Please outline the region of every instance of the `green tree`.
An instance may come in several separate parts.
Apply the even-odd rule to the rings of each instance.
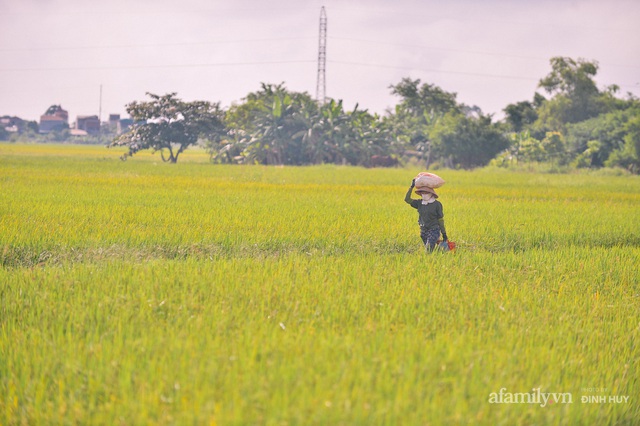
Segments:
[[[565,95],[573,99],[588,98],[599,93],[593,78],[597,73],[599,64],[595,61],[590,62],[583,59],[576,60],[566,57],[553,57],[550,61],[552,69],[549,75],[539,81],[539,87],[544,88],[549,94],[560,94]]]
[[[262,83],[259,91],[250,93],[241,104],[232,106],[227,113],[225,122],[229,130],[229,138],[220,149],[236,153],[244,162],[264,164],[302,164],[306,162],[304,156],[304,148],[302,144],[302,137],[308,123],[317,113],[317,103],[306,93],[290,92],[285,88],[283,83],[278,85]],[[211,151],[214,161],[220,157],[220,150],[215,151],[217,147],[212,147]]]
[[[68,124],[64,123],[61,127],[55,129],[44,135],[46,141],[51,142],[65,142],[69,140],[70,136],[70,132]]]
[[[441,115],[452,111],[461,112],[461,109],[456,100],[456,94],[445,91],[436,85],[425,83],[420,85],[420,79],[412,80],[408,78],[403,78],[401,82],[395,85],[390,86],[392,94],[401,97],[400,108],[410,115],[416,117],[424,116],[425,113],[430,114]]]
[[[624,137],[624,144],[619,148],[613,151],[605,163],[606,166],[614,167],[616,166],[625,168],[633,173],[637,174],[640,173],[640,114],[636,114],[626,123],[625,127],[626,133]]]
[[[505,119],[513,132],[518,133],[522,132],[524,130],[538,119],[538,114],[536,110],[535,102],[523,101],[514,104],[510,104],[503,110],[505,113]]]
[[[212,161],[233,161],[264,164],[318,164],[327,163],[361,165],[368,165],[372,154],[381,154],[388,155],[389,144],[386,130],[378,116],[369,114],[366,110],[359,110],[357,104],[353,111],[345,111],[342,101],[330,100],[321,106],[306,93],[292,92],[286,89],[283,84],[274,85],[262,83],[261,90],[249,94],[241,104],[233,105],[227,113],[225,120],[229,138],[216,146],[211,147]]]
[[[393,94],[401,97],[400,103],[396,106],[394,114],[385,121],[391,130],[392,140],[404,141],[407,152],[418,152],[423,160],[426,156],[426,164],[429,168],[432,160],[441,160],[446,166],[453,167],[471,168],[485,165],[499,153],[509,146],[509,141],[497,125],[493,124],[490,116],[483,114],[480,108],[457,103],[455,93],[449,93],[434,85],[428,84],[420,84],[420,80],[413,80],[406,78],[391,88]]]
[[[334,163],[346,163],[347,159],[346,150],[349,149],[349,126],[350,117],[344,110],[342,102],[331,99],[318,109],[314,110],[309,109],[305,110],[303,120],[304,128],[301,134],[295,135],[301,137],[301,141],[305,148],[306,160],[311,164]]]
[[[614,151],[620,151],[626,143],[625,138],[632,128],[628,123],[640,116],[640,108],[629,108],[625,110],[620,110],[601,115],[581,122],[568,125],[566,132],[567,148],[569,157],[576,160],[576,165],[583,167],[603,167],[610,156]]]
[[[541,155],[541,146],[540,142],[532,137],[529,131],[521,131],[523,132],[509,134],[509,146],[504,152],[491,161],[491,164],[501,167],[509,167],[519,163],[521,161],[528,161],[532,158],[538,159]]]
[[[398,145],[404,145],[404,151],[418,154],[422,160],[426,162],[426,167],[429,168],[432,160],[439,153],[435,152],[431,134],[436,124],[448,113],[461,114],[464,106],[458,104],[456,100],[457,95],[446,91],[435,85],[426,83],[421,85],[420,79],[414,80],[405,77],[400,83],[390,86],[391,93],[400,97],[400,101],[391,115],[384,120],[386,126],[389,130],[389,135],[392,141]]]
[[[304,144],[309,153],[309,162],[314,164],[323,163],[330,163],[369,166],[372,155],[389,155],[388,135],[378,116],[370,114],[365,110],[359,110],[357,104],[352,111],[344,111],[342,101],[331,100],[319,108],[317,115],[311,118],[310,124],[303,137]]]
[[[597,61],[589,61],[582,59],[575,60],[567,57],[555,57],[550,60],[552,71],[538,83],[540,87],[553,97],[542,104],[538,111],[539,118],[532,129],[537,136],[541,136],[548,131],[564,131],[567,124],[580,122],[597,116],[608,111],[607,108],[616,108],[623,105],[613,100],[618,87],[612,86],[601,92],[598,88],[594,79],[599,67]]]
[[[372,158],[375,155],[391,157],[397,159],[404,150],[402,146],[396,144],[389,129],[377,114],[371,114],[366,110],[358,110],[357,106],[349,114],[350,119],[351,149],[347,150],[347,157],[350,163],[370,167]]]
[[[434,127],[433,136],[435,148],[440,156],[445,159],[445,164],[450,167],[460,167],[468,169],[487,165],[494,157],[509,147],[510,141],[492,121],[490,116],[482,114],[478,117],[468,116],[453,112],[449,112]]]
[[[180,154],[190,146],[195,145],[201,138],[212,139],[218,139],[225,135],[225,130],[222,119],[223,115],[218,104],[204,101],[185,102],[176,97],[176,93],[171,93],[161,96],[147,92],[152,101],[140,102],[135,101],[127,105],[126,109],[135,123],[129,131],[115,138],[108,146],[127,146],[130,150],[121,158],[125,159],[144,149],[151,149],[155,152],[159,151],[163,161],[172,163],[176,163]]]
[[[555,163],[560,163],[564,162],[566,149],[565,148],[565,142],[564,138],[562,134],[558,132],[548,132],[545,137],[540,144],[542,150],[544,154],[543,160]]]

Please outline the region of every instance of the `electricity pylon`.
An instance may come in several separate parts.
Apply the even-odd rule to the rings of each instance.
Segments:
[[[317,73],[316,101],[321,105],[325,104],[326,92],[326,49],[327,27],[327,18],[324,6],[322,6],[320,15],[319,34],[318,66]]]

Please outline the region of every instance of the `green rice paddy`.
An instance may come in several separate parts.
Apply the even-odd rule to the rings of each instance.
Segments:
[[[476,424],[485,425],[574,424],[631,425],[640,423],[640,314],[640,177],[629,176],[535,174],[493,171],[437,171],[448,183],[440,189],[449,238],[457,243],[457,252],[427,254],[421,245],[416,212],[402,200],[417,169],[366,169],[334,166],[283,167],[211,165],[204,151],[186,151],[177,165],[162,164],[158,155],[143,152],[124,163],[118,159],[122,152],[91,146],[1,144],[0,157],[0,424],[102,424],[411,425]],[[539,393],[551,394],[546,405],[535,399]],[[490,400],[501,392],[516,399]],[[628,395],[626,402],[608,398]]]

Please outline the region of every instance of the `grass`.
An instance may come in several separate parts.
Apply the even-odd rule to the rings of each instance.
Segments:
[[[630,176],[546,175],[489,171],[440,171],[447,183],[440,191],[449,235],[460,247],[455,254],[426,254],[420,245],[415,212],[402,201],[415,169],[372,170],[330,166],[299,168],[211,165],[203,152],[192,151],[182,164],[166,165],[148,153],[121,163],[118,152],[86,146],[0,145],[0,420],[0,424],[488,424],[636,424],[640,419],[638,399],[640,244],[640,179]],[[572,404],[491,404],[489,395],[503,388],[512,393],[546,392],[572,393]],[[581,403],[582,396],[630,395],[628,403]]]

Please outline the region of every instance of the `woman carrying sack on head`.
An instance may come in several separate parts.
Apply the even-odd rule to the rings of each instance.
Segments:
[[[441,233],[445,244],[448,240],[444,222],[443,205],[437,200],[438,196],[432,186],[440,187],[445,182],[435,175],[429,175],[438,178],[441,182],[435,184],[428,179],[422,179],[421,173],[412,183],[405,197],[405,202],[409,204],[414,208],[418,210],[419,216],[420,235],[425,246],[428,251],[433,251],[437,246],[438,240]],[[411,193],[416,185],[416,179],[419,184],[415,194],[421,195],[421,199],[411,199]],[[426,182],[420,182],[421,180]]]

